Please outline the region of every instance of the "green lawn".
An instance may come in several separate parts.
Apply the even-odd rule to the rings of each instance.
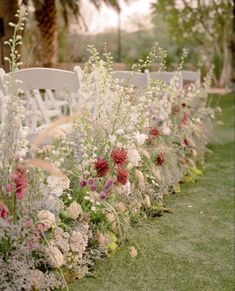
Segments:
[[[181,193],[168,199],[167,205],[175,210],[175,214],[166,214],[159,218],[146,220],[142,225],[131,230],[130,239],[130,246],[134,245],[138,249],[139,255],[135,258],[131,258],[127,247],[118,251],[113,257],[105,259],[97,263],[93,272],[94,278],[85,278],[76,282],[70,286],[70,290],[92,291],[115,290],[134,291],[141,290],[145,291],[160,290],[168,291],[175,290],[211,290],[215,291],[228,290],[234,290],[234,170],[234,134],[233,123],[234,103],[232,94],[220,98],[213,96],[212,104],[216,104],[220,100],[220,105],[224,110],[219,119],[223,121],[225,125],[217,125],[209,148],[214,152],[206,155],[207,161],[204,176],[199,179],[197,183],[184,185]]]

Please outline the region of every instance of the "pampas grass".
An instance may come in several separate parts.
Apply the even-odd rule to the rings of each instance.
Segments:
[[[38,159],[31,159],[33,160],[28,160],[25,162],[25,166],[28,167],[38,168],[45,171],[49,172],[52,175],[54,175],[62,177],[62,178],[65,177],[64,173],[58,168],[52,164],[47,161]]]
[[[43,129],[37,134],[32,143],[32,149],[33,151],[41,144],[45,142],[47,138],[52,136],[53,131],[55,131],[58,127],[58,126],[73,122],[78,119],[79,115],[75,114],[77,115],[72,115],[60,118],[53,122],[47,127],[44,129]]]
[[[138,180],[138,185],[141,191],[144,191],[145,189],[145,181],[144,176],[142,172],[140,170],[136,169],[135,172],[135,174]]]

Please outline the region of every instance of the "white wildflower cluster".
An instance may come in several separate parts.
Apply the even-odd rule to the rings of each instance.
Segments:
[[[70,181],[67,176],[66,176],[51,175],[47,177],[46,182],[43,182],[43,180],[40,184],[40,189],[41,193],[45,196],[48,196],[48,192],[50,195],[50,197],[56,197],[58,198],[63,194],[64,190],[69,189],[70,183]],[[54,199],[52,198],[51,198],[49,199]]]

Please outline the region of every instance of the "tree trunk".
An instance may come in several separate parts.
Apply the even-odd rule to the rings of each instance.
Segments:
[[[225,39],[223,45],[224,46],[223,59],[223,66],[222,71],[220,75],[219,86],[222,87],[228,87],[231,79],[231,57],[229,49],[227,45],[229,44],[227,43]]]
[[[10,57],[10,50],[8,46],[4,45],[4,41],[5,41],[12,37],[13,33],[13,28],[8,25],[9,22],[11,22],[15,23],[17,19],[16,19],[15,15],[17,10],[19,9],[18,0],[0,0],[0,17],[3,18],[4,25],[5,31],[5,35],[2,40],[3,50],[3,56],[6,57]],[[9,65],[8,63],[4,61],[4,68],[8,73],[9,69]],[[18,48],[18,51],[20,51],[20,48]],[[1,51],[0,53],[1,55]]]
[[[42,61],[43,66],[48,67],[52,67],[56,65],[57,59],[57,36],[56,13],[56,0],[44,0],[42,3],[37,0],[33,0],[35,7],[35,16],[41,36],[42,58],[41,63]]]

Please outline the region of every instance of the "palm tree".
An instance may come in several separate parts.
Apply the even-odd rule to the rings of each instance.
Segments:
[[[42,62],[44,66],[51,67],[55,65],[57,58],[57,16],[58,8],[56,4],[57,0],[32,0],[35,8],[35,16],[41,37],[42,55]],[[12,36],[12,29],[8,25],[9,22],[14,22],[16,12],[19,8],[19,0],[0,0],[0,17],[4,17],[5,33],[4,41],[8,39]],[[81,4],[81,0],[59,0],[58,3],[60,6],[65,23],[67,25],[69,21],[68,20],[69,13],[73,13],[78,20],[83,20],[80,9]],[[102,3],[104,3],[117,10],[120,10],[119,0],[89,0],[98,10]],[[4,56],[8,56],[9,52],[8,48],[4,48]],[[28,0],[21,0],[20,4],[28,5]]]
[[[42,53],[42,61],[44,66],[48,67],[52,67],[55,65],[57,57],[57,25],[56,21],[57,11],[56,0],[33,0],[35,8],[35,16],[39,30],[41,35]],[[78,19],[82,19],[80,8],[81,2],[80,0],[61,0],[58,2],[60,3],[66,26],[68,23],[68,16],[71,11]],[[89,0],[98,10],[102,2],[117,10],[120,10],[119,0]]]

